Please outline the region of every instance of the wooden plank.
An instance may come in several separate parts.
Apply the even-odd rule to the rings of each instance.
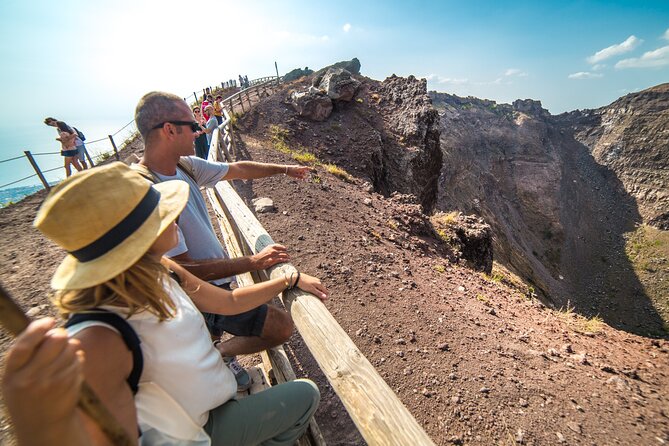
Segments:
[[[406,408],[332,316],[322,302],[314,296],[297,289],[283,293],[283,302],[290,312],[294,322],[306,344],[343,403],[360,432],[369,445],[434,445],[432,441]],[[221,181],[215,188],[225,204],[225,212],[236,225],[238,233],[256,253],[274,242],[230,185]],[[279,277],[296,270],[289,264],[282,264],[269,269],[270,278]]]
[[[238,257],[244,255],[244,251],[239,244],[243,240],[230,224],[225,211],[220,202],[215,190],[207,189],[207,195],[216,215],[223,238],[224,245],[230,257]],[[261,352],[261,356],[263,364],[265,383],[269,386],[269,378],[270,370],[272,370],[277,382],[281,383],[296,379],[296,376],[282,346],[272,348],[269,354],[266,352]],[[312,419],[308,430],[310,437],[306,441],[303,436],[297,443],[302,446],[326,446],[326,443],[318,425],[314,419]],[[244,273],[236,276],[236,279],[239,286],[247,286],[254,284],[254,279],[250,273]],[[277,360],[272,360],[273,356]]]

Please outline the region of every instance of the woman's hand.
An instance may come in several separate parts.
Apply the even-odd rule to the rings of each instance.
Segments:
[[[5,402],[15,427],[18,439],[30,444],[32,440],[49,438],[49,432],[55,432],[70,424],[76,415],[76,408],[83,379],[83,352],[79,352],[79,341],[68,338],[66,331],[58,328],[53,328],[55,324],[51,317],[32,322],[25,331],[18,336],[15,343],[7,352],[2,387]]]
[[[300,273],[299,282],[297,283],[297,287],[304,291],[312,294],[322,300],[328,300],[328,291],[318,278],[308,275],[304,273]]]

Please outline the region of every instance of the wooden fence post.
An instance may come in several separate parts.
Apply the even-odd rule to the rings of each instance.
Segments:
[[[108,135],[108,137],[110,140],[114,150],[115,156],[117,160],[120,160],[120,157],[118,152],[117,147],[115,143],[112,135]]]
[[[91,167],[95,167],[95,165],[92,158],[90,156],[85,147],[84,146],[84,151],[85,155],[89,162],[91,166]]]
[[[277,87],[279,84],[279,75],[277,62],[275,60],[275,66],[277,77]]]
[[[24,151],[24,154],[31,164],[46,190],[48,191],[50,190],[50,186],[43,175],[39,167],[35,161],[30,151]]]

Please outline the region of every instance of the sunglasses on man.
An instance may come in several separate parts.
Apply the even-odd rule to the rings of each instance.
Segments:
[[[190,126],[191,130],[193,133],[197,132],[201,130],[200,125],[199,123],[192,121],[165,121],[153,127],[152,129],[156,129],[164,127],[165,124],[169,123],[173,125],[182,126]]]

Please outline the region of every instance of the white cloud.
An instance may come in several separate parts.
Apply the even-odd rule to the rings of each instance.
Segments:
[[[461,85],[469,83],[469,80],[466,78],[450,78],[441,76],[434,74],[428,74],[430,75],[424,76],[427,81],[432,81],[436,82],[440,84],[446,84]]]
[[[624,59],[616,63],[615,68],[619,69],[632,68],[640,68],[659,67],[669,65],[669,46],[666,46],[644,53],[641,57]]]
[[[603,74],[599,73],[583,72],[576,72],[578,73],[573,73],[568,75],[569,80],[570,79],[590,79],[599,78],[603,77]]]
[[[596,64],[609,58],[629,52],[637,48],[643,41],[632,35],[621,43],[612,45],[597,52],[593,55],[588,57],[587,60],[590,64]]]
[[[350,28],[352,27],[350,23],[345,23],[347,24],[344,24],[342,28],[344,32],[348,32],[352,29]]]
[[[528,74],[524,72],[519,69],[514,68],[510,68],[505,71],[504,76],[509,77],[513,76],[522,77],[526,77],[527,75]]]
[[[669,40],[669,27],[665,32],[662,37],[666,40]]]
[[[439,76],[437,80],[438,83],[443,84],[448,84],[459,85],[466,84],[470,81],[466,78],[451,78],[443,77]]]
[[[603,69],[606,68],[607,65],[605,64],[596,64],[592,66],[592,68],[594,71],[598,71]]]

